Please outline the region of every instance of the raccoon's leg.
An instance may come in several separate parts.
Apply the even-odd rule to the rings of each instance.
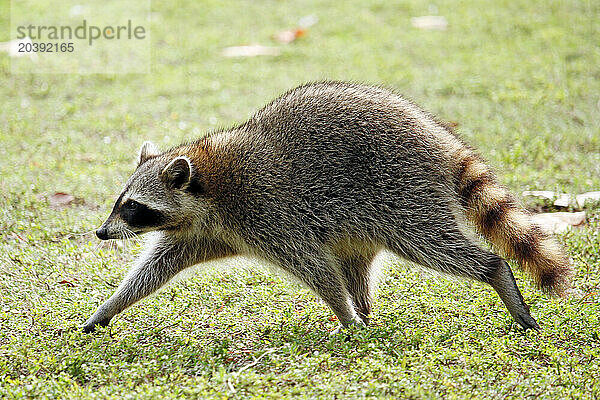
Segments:
[[[538,324],[529,312],[529,308],[525,303],[509,266],[501,257],[488,251],[482,249],[462,234],[457,227],[452,226],[435,236],[413,240],[416,235],[411,238],[405,237],[402,243],[389,243],[391,250],[412,261],[433,269],[446,273],[478,280],[491,285],[499,295],[512,317],[525,329],[539,329]]]
[[[514,319],[525,329],[534,329],[539,330],[540,328],[534,318],[530,315],[529,306],[525,303],[508,263],[499,257],[495,264],[495,270],[493,265],[488,274],[487,281],[496,291]]]
[[[353,305],[351,296],[344,283],[344,279],[339,274],[337,268],[330,264],[314,264],[309,266],[311,276],[305,280],[306,284],[328,305],[335,314],[341,324],[346,327],[352,325],[364,326],[366,324],[357,313]]]
[[[94,330],[96,325],[107,326],[112,318],[114,316],[141,299],[151,294],[165,284],[180,271],[200,262],[233,255],[233,251],[225,244],[219,241],[202,239],[190,241],[180,241],[162,234],[159,238],[147,248],[145,252],[141,255],[134,266],[112,296],[104,303],[96,311],[82,326],[84,332],[90,332]]]
[[[340,260],[341,269],[344,275],[346,287],[352,299],[356,311],[364,323],[368,325],[370,321],[372,300],[371,273],[371,265],[376,252],[366,252],[364,253],[356,252],[352,254],[337,255]]]
[[[314,292],[329,306],[343,326],[356,325],[365,325],[357,314],[353,306],[351,297],[344,283],[344,279],[340,271],[340,266],[335,264],[335,258],[326,254],[317,246],[307,246],[309,243],[296,243],[296,247],[288,241],[285,245],[271,251],[275,256],[270,258],[275,260],[277,264],[300,280]]]

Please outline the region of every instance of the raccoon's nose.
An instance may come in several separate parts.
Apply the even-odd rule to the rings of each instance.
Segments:
[[[109,238],[108,235],[107,229],[103,226],[96,230],[96,234],[98,238],[102,240],[106,240]]]

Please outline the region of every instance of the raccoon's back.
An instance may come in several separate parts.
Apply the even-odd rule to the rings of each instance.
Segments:
[[[311,143],[315,146],[317,140],[325,141],[322,145],[327,146],[354,139],[367,142],[385,137],[398,145],[407,144],[417,139],[421,142],[432,140],[434,131],[446,131],[432,116],[401,96],[389,90],[380,87],[342,82],[317,82],[300,86],[285,93],[265,106],[257,112],[245,123],[244,127],[268,140],[280,141],[289,145],[299,142]]]
[[[456,138],[428,114],[412,103],[391,91],[382,88],[342,82],[320,82],[301,86],[284,94],[264,107],[251,117],[240,129],[253,139],[248,141],[248,162],[257,161],[260,169],[270,177],[293,178],[296,183],[326,185],[332,188],[339,186],[362,188],[376,194],[383,184],[392,185],[395,189],[407,181],[420,186],[434,182],[449,181],[451,173],[448,169],[451,153],[445,143]]]

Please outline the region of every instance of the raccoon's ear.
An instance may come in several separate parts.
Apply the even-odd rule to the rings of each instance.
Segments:
[[[179,189],[183,188],[189,185],[192,171],[192,165],[189,159],[184,156],[179,156],[171,161],[160,173],[160,179],[169,187]]]
[[[160,151],[156,145],[149,141],[145,141],[141,147],[139,152],[138,161],[138,166],[145,162],[146,161],[150,158],[160,155]]]

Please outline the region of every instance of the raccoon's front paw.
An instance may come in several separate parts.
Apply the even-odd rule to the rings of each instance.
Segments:
[[[110,319],[109,317],[108,319],[104,319],[99,321],[96,321],[91,319],[87,321],[82,325],[80,326],[85,334],[86,333],[90,333],[95,331],[97,326],[105,327],[109,325]]]

